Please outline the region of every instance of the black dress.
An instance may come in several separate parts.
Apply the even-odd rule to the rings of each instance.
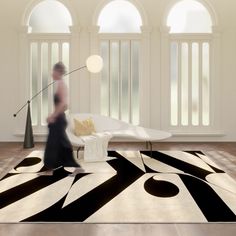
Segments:
[[[44,157],[44,164],[47,169],[55,169],[61,167],[80,167],[80,166],[76,161],[74,158],[73,153],[73,149],[71,144],[67,136],[65,131],[67,126],[67,123],[66,118],[64,113],[61,113],[56,119],[54,123],[48,125],[49,131],[48,137],[45,150]],[[60,101],[60,100],[57,94],[55,94],[54,97],[54,105],[56,106]]]

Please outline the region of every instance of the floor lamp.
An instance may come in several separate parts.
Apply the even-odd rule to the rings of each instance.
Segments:
[[[33,100],[44,91],[49,88],[49,87],[55,83],[55,81],[52,82],[48,84],[48,85],[38,92],[27,101],[13,116],[16,117],[26,106],[28,107],[27,112],[26,122],[24,138],[24,143],[23,147],[26,149],[27,148],[33,148],[34,146],[34,140],[32,124],[31,117],[31,111],[30,107],[32,100]],[[64,75],[64,77],[69,75],[77,71],[87,68],[88,71],[92,73],[100,73],[103,67],[103,60],[100,56],[96,55],[91,55],[86,61],[86,65],[78,68],[69,72]]]

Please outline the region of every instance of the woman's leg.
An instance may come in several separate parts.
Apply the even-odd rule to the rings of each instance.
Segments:
[[[62,142],[62,146],[61,155],[63,163],[63,166],[68,167],[80,167],[79,163],[78,163],[74,157],[73,148],[67,137],[66,133],[64,133],[61,140]]]
[[[60,146],[59,131],[57,122],[53,123],[55,124],[50,124],[49,127],[49,133],[46,145],[44,157],[44,164],[46,169],[50,170],[55,169],[61,166],[62,166],[62,161],[59,155],[60,150]]]
[[[66,130],[67,123],[65,117],[66,116],[62,116],[60,122],[61,120],[60,131],[60,145],[61,149],[60,154],[62,162],[64,167],[73,167],[80,168],[80,166],[79,164],[74,157],[73,150],[73,148],[69,140],[65,130]]]

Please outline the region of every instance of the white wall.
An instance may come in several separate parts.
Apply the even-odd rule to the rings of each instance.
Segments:
[[[24,127],[25,111],[15,119],[11,116],[19,106],[19,89],[18,82],[20,78],[19,59],[19,31],[21,27],[22,18],[25,11],[31,0],[0,0],[0,72],[1,76],[0,95],[0,141],[19,141],[24,137],[15,135],[16,130],[22,130]],[[236,13],[236,0],[208,0],[215,10],[217,14],[221,33],[220,98],[221,130],[226,135],[218,136],[192,137],[175,137],[171,140],[184,141],[236,141]],[[165,10],[172,3],[177,2],[177,0],[136,0],[143,8],[146,13],[149,25],[152,29],[150,40],[151,53],[150,56],[150,80],[151,84],[150,95],[151,102],[150,121],[150,126],[154,128],[160,128],[160,106],[161,102],[160,97],[161,71],[161,59],[160,28]],[[74,12],[78,19],[80,31],[78,45],[78,61],[81,65],[90,53],[90,37],[89,30],[92,25],[92,18],[97,7],[101,2],[101,0],[64,0],[73,8]],[[81,112],[90,112],[90,81],[87,79],[89,75],[86,71],[73,76],[73,81],[77,77],[80,79],[74,88],[74,101],[73,110]]]

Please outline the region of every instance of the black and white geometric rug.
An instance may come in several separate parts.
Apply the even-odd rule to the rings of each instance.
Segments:
[[[0,181],[0,223],[11,222],[72,222],[105,223],[171,223],[228,222],[236,222],[236,182],[230,177],[206,155],[199,151],[186,152],[182,151],[154,151],[151,158],[151,153],[147,151],[109,151],[110,158],[106,162],[90,163],[81,163],[86,172],[73,177],[69,175],[74,169],[58,169],[53,176],[38,176],[37,173],[43,170],[42,151],[34,151],[4,177]]]

